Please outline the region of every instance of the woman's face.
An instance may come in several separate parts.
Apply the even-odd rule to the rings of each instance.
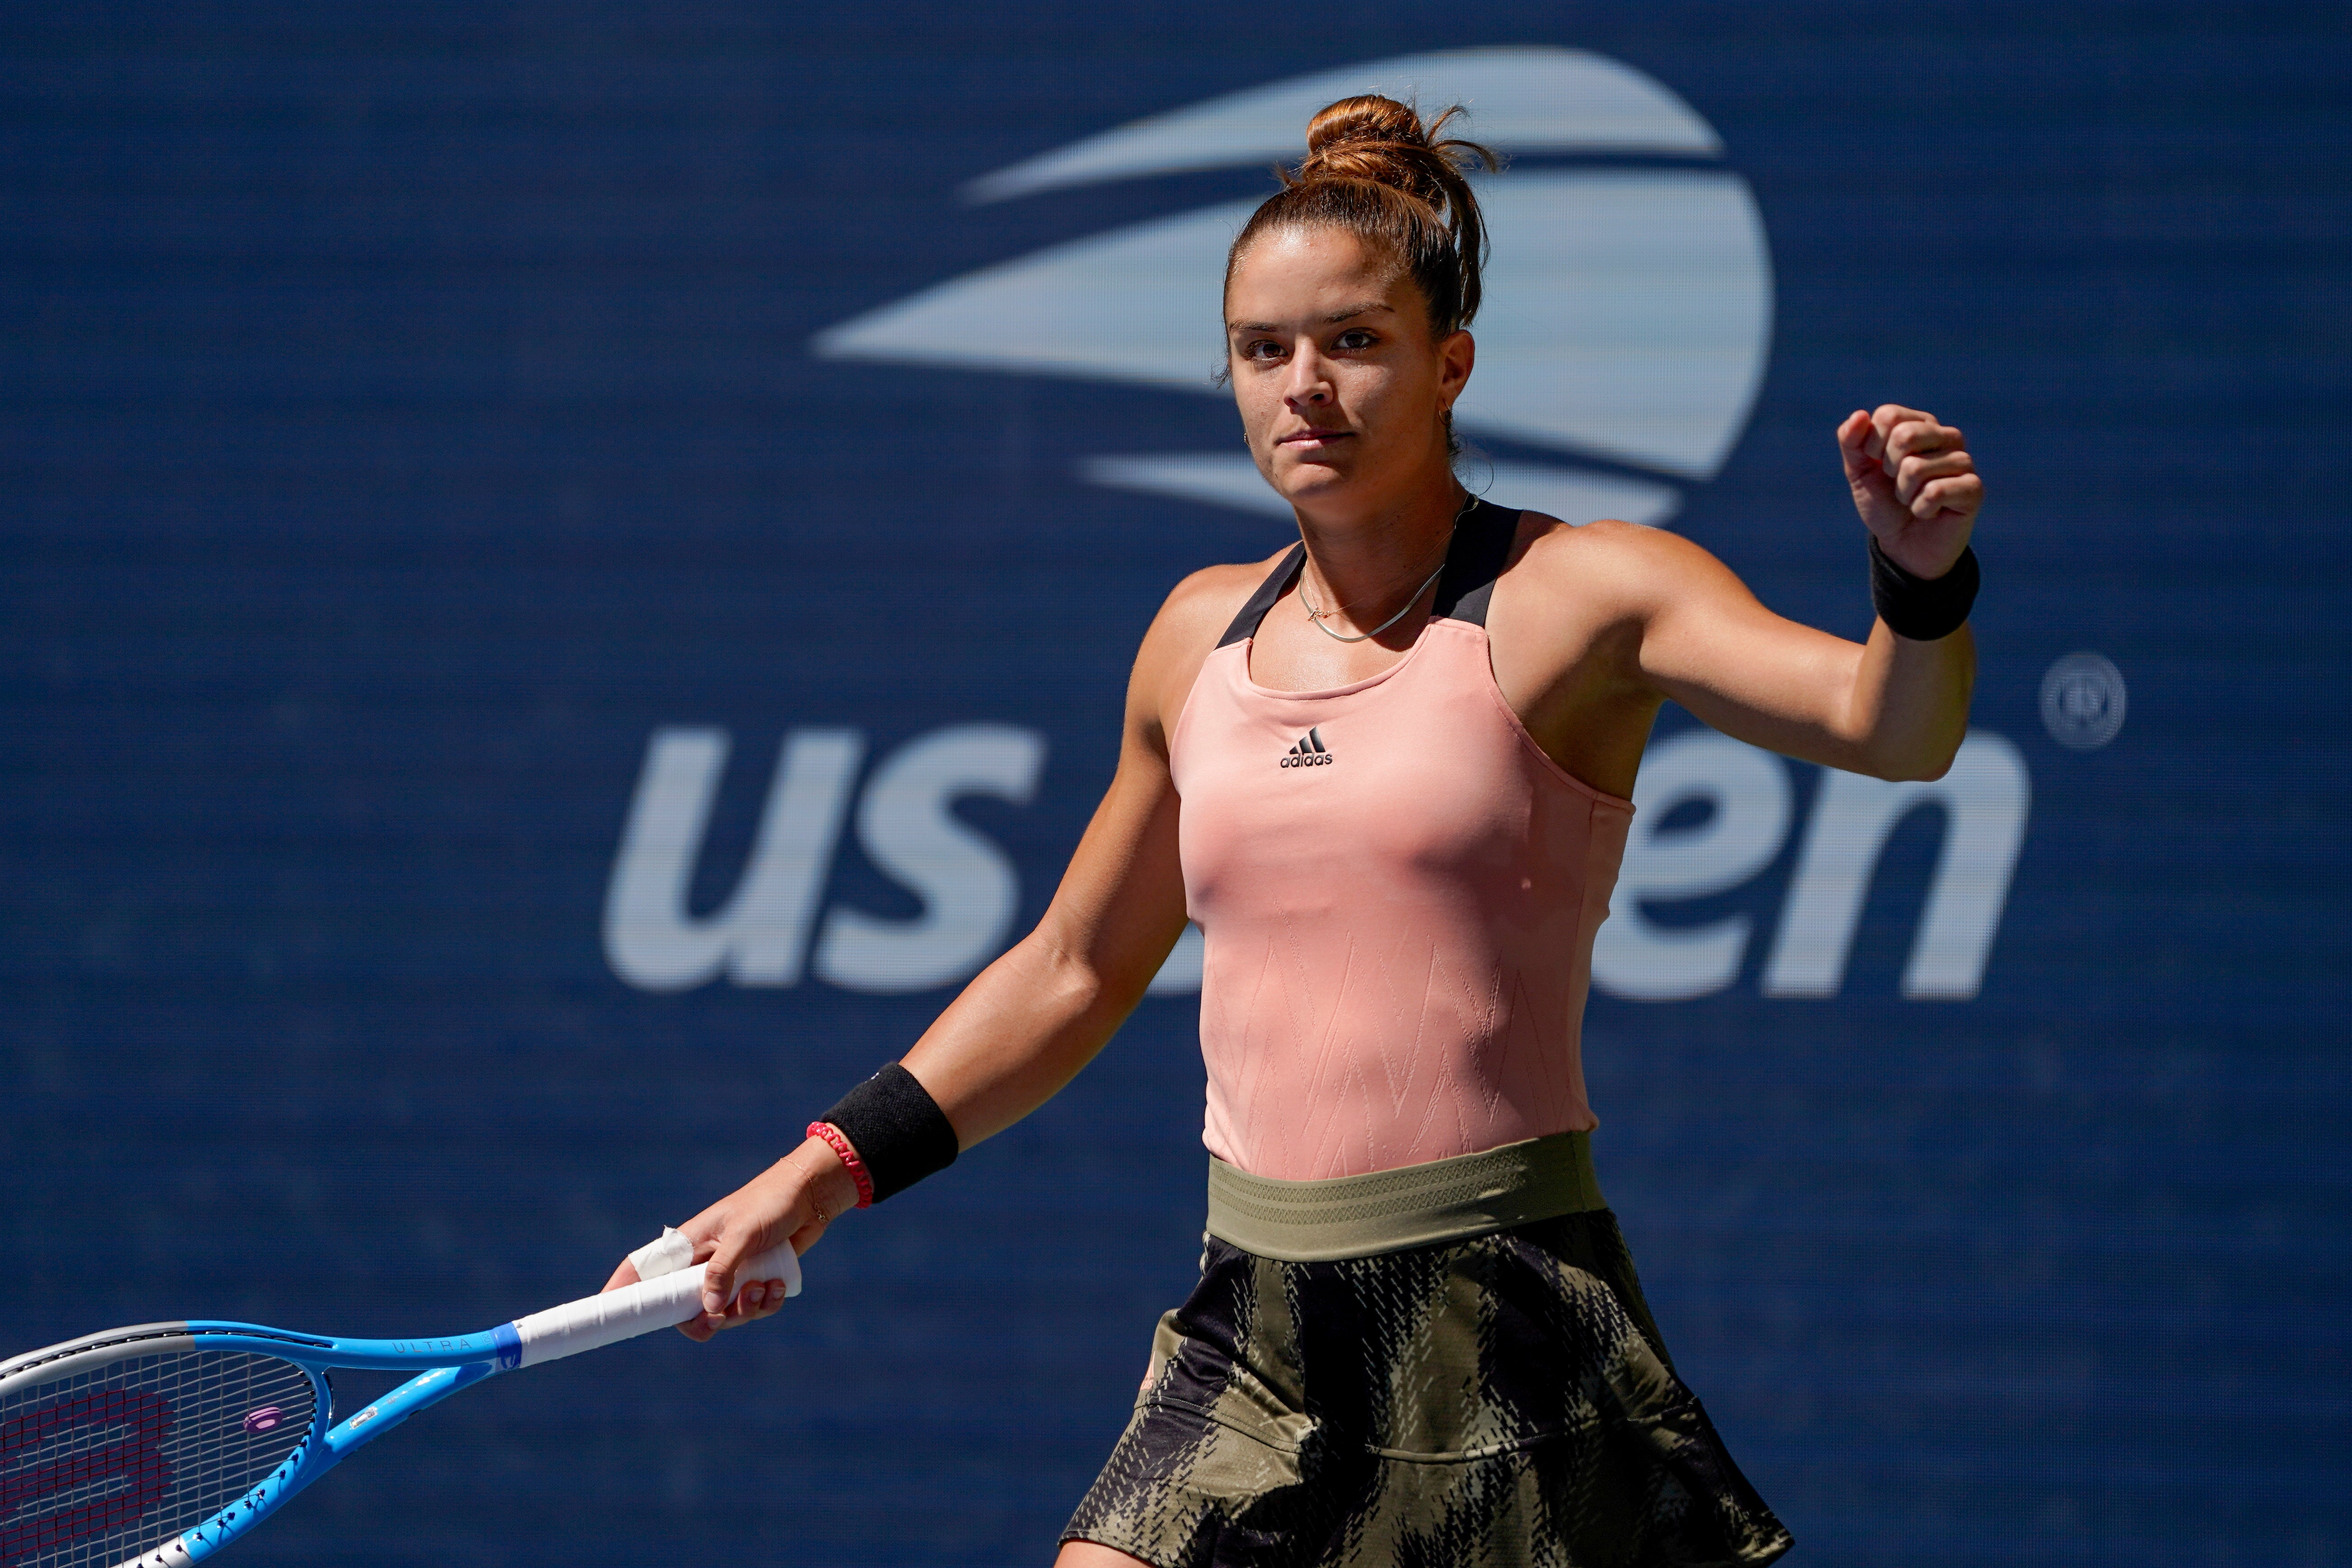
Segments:
[[[1433,342],[1425,304],[1411,277],[1343,228],[1317,226],[1276,230],[1259,238],[1233,270],[1225,296],[1230,376],[1251,451],[1262,473],[1284,498],[1307,506],[1318,501],[1376,507],[1390,494],[1402,495],[1449,463],[1443,416],[1459,395],[1473,367],[1474,347],[1466,331]]]

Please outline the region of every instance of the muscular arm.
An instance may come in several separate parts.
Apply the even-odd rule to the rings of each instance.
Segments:
[[[1654,552],[1670,569],[1672,590],[1655,605],[1639,647],[1642,669],[1657,689],[1713,727],[1752,744],[1843,770],[1891,779],[1941,777],[1964,738],[1974,671],[1974,643],[1967,627],[1932,643],[1899,638],[1881,622],[1862,645],[1786,620],[1766,609],[1726,567],[1696,545],[1662,534]]]
[[[1682,584],[1654,605],[1642,643],[1642,667],[1660,689],[1710,724],[1743,740],[1841,769],[1894,779],[1940,777],[1964,740],[1974,673],[1974,640],[1966,627],[1929,643],[1900,637],[1880,621],[1862,647],[1773,616],[1719,563],[1690,545],[1682,552]],[[1845,474],[1861,518],[1886,556],[1918,578],[1939,578],[1953,568],[1966,549],[1984,492],[1961,432],[1921,411],[1890,404],[1849,416],[1837,432]]]
[[[1599,522],[1573,531],[1554,525],[1529,541],[1524,561],[1497,587],[1495,626],[1497,676],[1538,737],[1569,771],[1616,794],[1629,790],[1658,701],[1671,697],[1718,731],[1779,752],[1858,773],[1895,779],[1939,777],[1963,741],[1974,669],[1974,643],[1966,626],[1932,643],[1902,638],[1880,623],[1861,645],[1788,620],[1767,610],[1728,569],[1698,545],[1662,531]],[[1919,578],[1937,578],[1951,569],[1966,548],[1983,490],[1960,432],[1916,411],[1892,405],[1850,416],[1837,431],[1847,479],[1864,522],[1888,557]],[[1860,591],[1865,569],[1858,551],[1853,570]]]
[[[907,1054],[902,1063],[942,1108],[965,1149],[1020,1120],[1066,1085],[1105,1044],[1139,1001],[1184,926],[1185,910],[1177,846],[1178,803],[1170,772],[1168,733],[1218,632],[1263,570],[1228,567],[1195,574],[1173,592],[1148,632],[1130,677],[1118,766],[1044,919],[1033,931],[973,980]],[[682,1226],[706,1263],[706,1303],[730,1300],[736,1267],[787,1237],[803,1252],[856,1200],[855,1183],[827,1143],[810,1138],[762,1173]],[[782,1291],[748,1285],[730,1307],[682,1326],[692,1339],[765,1315],[782,1303]],[[634,1281],[635,1269],[625,1260],[606,1289]]]
[[[1186,916],[1177,840],[1178,800],[1170,772],[1170,737],[1198,670],[1227,619],[1263,569],[1225,567],[1194,574],[1172,593],[1143,640],[1129,685],[1118,766],[1039,926],[969,984],[908,1053],[903,1063],[940,1104],[966,1149],[1019,1121],[1063,1088],[1100,1050],[1139,1001],[1183,929]]]
[[[1177,855],[1177,803],[1152,694],[1149,689],[1150,637],[1130,689],[1120,764],[1038,927],[974,979],[907,1054],[903,1064],[941,1105],[965,1149],[1012,1125],[1064,1087],[1106,1043],[1136,1005],[1184,925],[1183,893]]]

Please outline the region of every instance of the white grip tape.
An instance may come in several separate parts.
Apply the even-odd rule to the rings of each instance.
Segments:
[[[705,1268],[693,1266],[617,1289],[564,1303],[517,1320],[513,1325],[520,1342],[520,1366],[529,1366],[592,1350],[686,1321],[700,1314]],[[750,1261],[738,1270],[738,1284],[777,1279],[785,1281],[787,1298],[800,1294],[803,1279],[796,1255],[788,1243]]]
[[[674,1227],[665,1226],[660,1237],[630,1253],[628,1257],[641,1279],[651,1279],[672,1273],[691,1262],[695,1246],[691,1238]]]

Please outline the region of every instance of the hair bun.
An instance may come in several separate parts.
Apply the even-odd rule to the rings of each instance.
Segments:
[[[1487,148],[1440,134],[1461,110],[1457,104],[1425,124],[1415,107],[1375,93],[1340,100],[1318,111],[1307,127],[1307,155],[1296,171],[1276,170],[1283,188],[1260,205],[1234,240],[1227,256],[1226,283],[1258,237],[1273,228],[1328,226],[1343,228],[1392,258],[1410,274],[1427,305],[1432,330],[1440,337],[1468,325],[1480,303],[1486,229],[1465,170],[1475,163],[1495,170],[1498,161]]]
[[[1310,159],[1333,149],[1358,142],[1397,142],[1423,147],[1429,146],[1429,135],[1412,107],[1381,95],[1365,95],[1338,100],[1316,113],[1307,129],[1307,140]]]
[[[1296,175],[1301,184],[1330,179],[1358,181],[1391,187],[1443,210],[1459,188],[1460,171],[1474,161],[1495,166],[1492,155],[1475,144],[1439,137],[1444,126],[1464,110],[1455,105],[1425,125],[1414,106],[1374,93],[1339,100],[1315,114],[1307,130],[1307,155]]]

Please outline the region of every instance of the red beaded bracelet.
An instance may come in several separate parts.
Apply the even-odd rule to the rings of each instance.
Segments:
[[[805,1135],[821,1139],[832,1148],[853,1177],[858,1195],[856,1206],[861,1209],[871,1206],[874,1201],[874,1184],[869,1172],[845,1136],[831,1123],[819,1121],[809,1124]]]

